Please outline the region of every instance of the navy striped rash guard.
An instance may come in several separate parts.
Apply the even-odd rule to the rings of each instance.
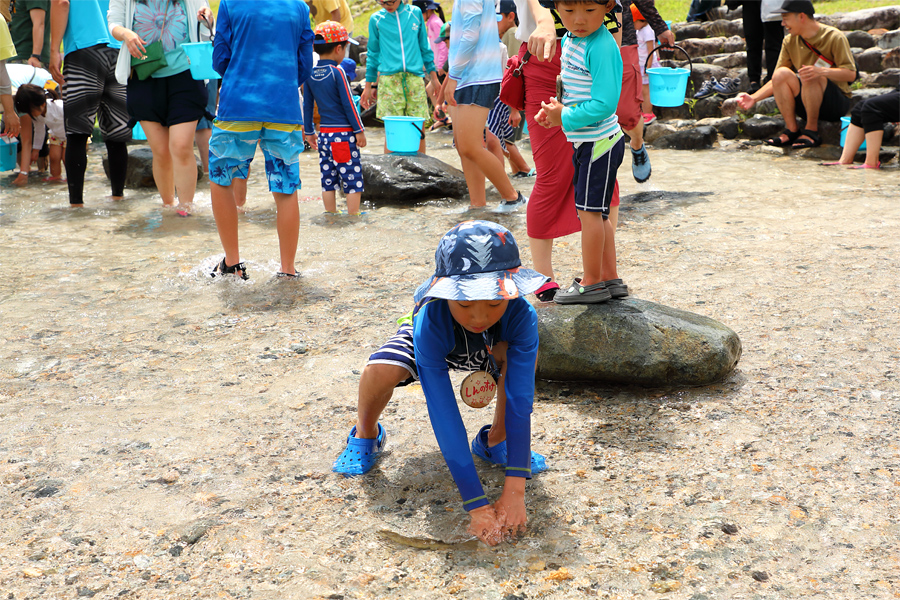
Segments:
[[[417,367],[435,437],[462,498],[465,509],[469,511],[489,504],[475,468],[466,429],[460,413],[457,397],[450,380],[446,357],[454,350],[455,340],[452,317],[446,300],[435,300],[425,304],[414,316],[414,348]],[[534,394],[535,369],[538,346],[537,314],[529,302],[522,297],[510,301],[500,323],[499,340],[507,342],[507,373],[504,384],[507,397],[505,419],[508,459],[506,476],[531,478],[531,417]]]

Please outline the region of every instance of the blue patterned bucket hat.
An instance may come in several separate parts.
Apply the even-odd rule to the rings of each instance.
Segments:
[[[477,220],[460,223],[442,237],[435,254],[436,272],[415,291],[414,298],[417,305],[423,298],[435,298],[462,301],[514,299],[532,293],[550,279],[532,269],[522,268],[518,247],[512,233],[502,226],[492,222]]]

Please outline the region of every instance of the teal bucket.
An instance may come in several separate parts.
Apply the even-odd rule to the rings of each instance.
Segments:
[[[645,63],[645,71],[648,76],[650,101],[654,106],[667,107],[678,107],[685,103],[687,83],[692,73],[692,61],[686,51],[678,45],[670,47],[658,46],[649,53]],[[655,67],[649,68],[652,58],[652,54],[664,48],[679,49],[687,58],[689,68]]]
[[[424,119],[416,117],[394,116],[384,116],[386,145],[389,152],[401,154],[414,154],[418,152],[420,141],[424,139]]]
[[[135,125],[132,131],[132,140],[137,141],[146,141],[147,139],[146,135],[139,121]]]
[[[16,161],[18,141],[14,138],[9,138],[4,136],[0,136],[0,172],[14,170],[17,163]]]
[[[843,148],[845,144],[846,137],[849,126],[852,117],[846,116],[841,118],[841,123],[840,146]],[[862,151],[866,150],[866,144],[864,140],[858,149],[858,151]]]
[[[181,46],[187,56],[190,67],[191,76],[195,80],[209,80],[221,79],[221,76],[214,70],[212,65],[213,45],[211,42],[200,42],[196,43],[184,43]]]

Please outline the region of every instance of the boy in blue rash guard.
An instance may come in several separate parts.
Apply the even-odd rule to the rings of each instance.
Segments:
[[[423,388],[433,431],[471,519],[468,531],[491,546],[524,530],[526,521],[524,494],[526,478],[547,468],[544,457],[530,450],[531,421],[538,342],[537,315],[524,297],[544,284],[548,278],[532,270],[521,268],[518,248],[512,234],[500,225],[485,221],[469,221],[459,224],[442,237],[435,255],[436,271],[414,294],[415,308],[409,317],[402,319],[399,331],[369,359],[360,379],[357,424],[350,432],[345,450],[334,463],[334,471],[350,476],[369,472],[383,452],[387,433],[378,421],[395,388],[419,380]],[[492,425],[482,427],[470,445],[449,375],[450,368],[467,371],[487,370],[497,381],[498,396]],[[471,453],[487,461],[506,467],[505,483],[499,499],[491,506],[478,477]]]
[[[586,304],[608,301],[614,294],[620,298],[620,280],[603,281],[604,253],[609,261],[614,257],[614,225],[609,219],[610,205],[615,190],[617,170],[624,156],[624,139],[616,114],[622,84],[623,64],[617,43],[604,24],[605,15],[616,7],[616,0],[583,0],[557,1],[555,5],[562,22],[568,31],[562,42],[561,71],[562,90],[559,97],[543,103],[535,119],[543,127],[561,126],[567,138],[575,147],[573,158],[575,169],[575,203],[582,226],[582,249],[583,277],[575,279],[570,287],[557,293],[554,299],[559,304]],[[553,0],[542,0],[543,5]]]
[[[353,101],[352,94],[346,75],[341,65],[348,43],[358,44],[350,36],[342,24],[332,21],[325,21],[316,26],[314,46],[320,58],[310,77],[304,85],[304,137],[311,146],[319,150],[321,177],[322,196],[326,212],[337,215],[336,191],[340,184],[347,198],[348,214],[359,216],[361,195],[364,190],[359,148],[366,146],[366,139],[362,122]],[[320,118],[320,133],[316,136],[313,123],[314,105],[318,106]]]
[[[297,278],[294,262],[299,238],[299,212],[297,191],[300,187],[299,154],[303,151],[302,114],[298,89],[311,73],[313,36],[307,4],[293,0],[222,0],[218,10],[218,25],[213,50],[213,67],[222,77],[218,110],[209,147],[210,188],[214,218],[225,255],[212,275],[233,274],[247,280],[247,269],[240,259],[238,237],[238,216],[233,179],[246,180],[258,144],[263,152],[268,184],[276,203],[276,228],[278,233],[281,267],[278,278]]]

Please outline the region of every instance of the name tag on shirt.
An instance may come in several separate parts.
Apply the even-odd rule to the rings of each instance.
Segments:
[[[827,68],[831,68],[833,64],[831,64],[823,58],[820,57],[814,64],[814,66],[818,67]]]

